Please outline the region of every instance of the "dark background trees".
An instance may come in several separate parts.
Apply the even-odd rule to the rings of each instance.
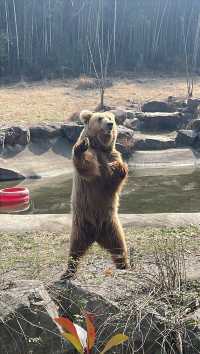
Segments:
[[[197,70],[200,63],[199,47],[200,41],[200,0],[39,0],[0,0],[0,76],[16,78],[27,77],[31,79],[41,79],[45,77],[61,77],[71,75],[75,76],[81,73],[91,74],[93,70],[90,50],[94,59],[97,70],[101,69],[101,57],[109,54],[108,71],[123,70],[157,69],[164,70],[185,70],[187,65],[193,71]]]

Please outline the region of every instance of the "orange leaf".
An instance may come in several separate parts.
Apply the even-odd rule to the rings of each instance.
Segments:
[[[78,336],[77,331],[73,323],[73,322],[68,319],[64,317],[57,317],[59,318],[54,318],[55,322],[59,324],[65,332],[69,332],[71,334],[80,342],[80,340]]]
[[[87,341],[88,351],[90,351],[93,347],[95,343],[96,337],[96,331],[93,322],[93,318],[92,314],[86,313],[84,313],[85,318],[86,322],[87,332]]]
[[[84,350],[81,343],[80,343],[79,339],[76,338],[76,337],[69,333],[63,333],[63,337],[72,344],[79,353],[84,354]]]
[[[113,276],[113,268],[109,267],[110,268],[105,269],[104,273],[106,277],[107,276]]]
[[[113,347],[123,343],[123,342],[128,340],[128,336],[127,336],[123,334],[116,334],[118,335],[114,335],[108,342],[101,353],[99,354],[103,354],[109,350]]]

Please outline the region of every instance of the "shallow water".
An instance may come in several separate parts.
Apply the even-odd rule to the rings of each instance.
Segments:
[[[121,196],[120,209],[120,213],[147,213],[182,212],[200,212],[200,171],[197,170],[193,172],[184,170],[178,171],[164,171],[160,170],[154,171],[143,170],[139,171],[130,171],[129,178]],[[72,183],[72,176],[68,175],[64,175],[59,177],[44,178],[40,180],[25,180],[20,184],[26,186],[30,189],[31,201],[30,205],[15,206],[13,209],[7,209],[3,206],[0,206],[0,213],[11,212],[38,214],[49,213],[70,213],[70,198]],[[10,183],[0,183],[0,189],[9,185],[14,185],[17,183],[14,182]]]

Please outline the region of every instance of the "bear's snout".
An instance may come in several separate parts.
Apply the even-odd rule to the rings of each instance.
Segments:
[[[107,125],[106,125],[109,130],[112,130],[113,126],[113,122],[108,122]]]

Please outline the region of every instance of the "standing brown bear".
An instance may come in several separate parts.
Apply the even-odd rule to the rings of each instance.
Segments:
[[[95,241],[101,246],[110,252],[117,268],[122,269],[126,269],[128,265],[127,258],[127,251],[123,229],[118,218],[119,193],[127,176],[128,172],[127,164],[123,162],[121,155],[115,148],[117,133],[117,128],[114,115],[110,112],[98,113],[93,113],[89,111],[81,111],[80,118],[84,124],[84,128],[78,140],[73,149],[73,162],[75,169],[72,192],[72,209],[73,215],[69,257],[67,271],[63,274],[63,278],[69,278],[75,274],[80,258]]]

